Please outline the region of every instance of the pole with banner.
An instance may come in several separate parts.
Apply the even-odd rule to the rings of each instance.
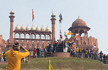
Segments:
[[[62,41],[62,40],[63,36],[62,38],[61,26],[61,21],[63,20],[62,17],[61,12],[59,16],[61,18],[59,19],[60,25],[60,41]]]

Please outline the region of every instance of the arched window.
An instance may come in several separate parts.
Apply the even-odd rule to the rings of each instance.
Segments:
[[[74,35],[76,34],[78,37],[79,33],[78,35],[78,30],[75,30],[75,34]]]
[[[41,37],[41,39],[45,39],[45,35],[42,34]]]
[[[46,35],[46,39],[50,39],[50,35]]]
[[[84,35],[84,31],[82,30],[80,30],[80,36],[83,37]]]
[[[36,36],[36,39],[40,39],[40,35],[38,33]]]
[[[24,38],[24,34],[22,32],[21,37],[22,38]]]
[[[29,40],[30,36],[29,34],[28,34],[26,34],[26,38],[28,38]]]
[[[33,34],[31,34],[31,39],[35,39],[35,35]]]
[[[82,32],[81,37],[84,37],[84,33],[83,34]]]
[[[15,38],[19,38],[19,33],[16,33],[15,36]]]

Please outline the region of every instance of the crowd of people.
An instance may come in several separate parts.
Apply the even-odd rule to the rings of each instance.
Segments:
[[[44,56],[42,57],[49,57],[48,53],[49,54],[50,54],[51,57],[51,54],[56,52],[58,50],[55,48],[59,47],[63,47],[62,48],[63,51],[62,52],[67,52],[70,53],[71,58],[72,57],[86,58],[102,61],[104,63],[108,63],[108,55],[104,54],[103,53],[102,51],[98,52],[98,50],[94,50],[94,48],[87,48],[77,47],[74,42],[66,42],[68,41],[64,42],[62,41],[60,42],[54,41],[54,43],[53,44],[49,43],[48,46],[44,47],[44,49],[43,50],[39,48],[34,48],[33,50],[31,49],[27,50],[30,52],[30,56],[32,51],[33,53],[33,58],[36,58],[36,53],[37,55],[37,57],[41,57],[42,56],[42,52],[44,52]],[[1,62],[7,61],[7,58],[4,56],[2,55],[6,52],[2,52],[0,59],[0,63]],[[59,53],[60,51],[61,53],[60,49],[57,49],[59,50]]]
[[[70,56],[72,56],[72,57],[79,57],[79,58],[89,58],[89,59],[98,60],[106,64],[108,64],[108,54],[107,55],[105,54],[102,51],[98,52],[98,50],[95,50],[94,48],[82,48],[82,47],[77,47],[74,42],[63,42],[62,40],[61,42],[57,42],[56,40],[53,44],[49,44],[46,48],[44,48],[44,55],[46,57],[47,55],[46,54],[47,54],[47,52],[49,53],[50,51],[52,53],[56,52],[57,49],[56,49],[57,47],[62,47],[63,48],[63,52],[67,52],[70,53]],[[60,50],[60,49],[59,49]],[[60,52],[61,52],[61,51]]]

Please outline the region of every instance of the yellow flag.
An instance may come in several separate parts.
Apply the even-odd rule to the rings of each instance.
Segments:
[[[73,34],[69,31],[67,35],[70,35]]]
[[[49,70],[53,70],[53,68],[50,63],[50,59],[49,61]]]

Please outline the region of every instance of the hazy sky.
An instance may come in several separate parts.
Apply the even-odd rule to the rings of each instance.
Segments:
[[[7,0],[0,0],[0,25],[1,23],[0,30],[0,34],[3,35],[3,39],[7,40],[8,38],[9,40],[10,27],[10,23],[9,14],[12,9],[15,13],[14,26],[14,30],[17,25],[17,24],[21,27],[23,24],[26,27],[28,24],[31,28],[32,24],[32,8],[34,11],[34,24],[33,22],[34,27],[40,26],[38,27],[40,27],[44,26],[46,29],[47,25],[50,29],[51,30],[51,20],[52,9],[56,16],[56,39],[60,38],[59,37],[59,31],[60,27],[59,20],[59,14],[62,13],[63,18],[61,30],[64,35],[64,31],[68,32],[68,28],[72,26],[73,21],[75,21],[80,15],[80,18],[84,20],[91,29],[92,30],[88,31],[88,36],[90,36],[94,37],[98,39],[98,43],[99,51],[101,51],[101,50],[106,54],[108,53],[108,49],[107,44],[108,40],[107,36],[108,34],[107,30],[108,32],[108,0]]]

